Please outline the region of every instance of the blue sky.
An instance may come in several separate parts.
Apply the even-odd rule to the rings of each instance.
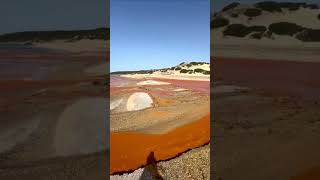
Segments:
[[[237,0],[239,1],[231,0],[211,0],[211,7],[214,12],[216,12],[220,10],[227,5],[233,2],[238,2],[242,4],[250,4],[263,1],[268,1],[266,0]],[[320,0],[274,0],[272,1],[281,2],[302,2],[311,3],[315,3],[320,5]]]
[[[1,0],[0,13],[0,21],[1,23],[0,34],[4,33],[37,30],[58,30],[87,29],[109,26],[109,0]]]
[[[110,15],[111,37],[110,42],[111,48],[110,52],[111,60],[111,72],[129,70],[137,70],[161,68],[174,66],[184,61],[203,61],[210,62],[210,28],[209,24],[210,12],[210,1],[208,0],[124,0],[110,0],[111,13]]]

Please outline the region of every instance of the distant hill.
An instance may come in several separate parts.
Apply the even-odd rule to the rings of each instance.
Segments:
[[[112,72],[111,74],[115,75],[120,74],[148,74],[159,73],[168,75],[173,74],[197,74],[210,75],[210,63],[202,62],[194,62],[186,63],[184,62],[170,68],[166,68],[149,70],[131,71],[124,71]]]
[[[304,42],[320,42],[320,10],[317,4],[298,3],[290,2],[284,2],[264,1],[250,5],[242,4],[235,2],[228,5],[218,12],[214,14],[211,19],[211,30],[213,31],[215,38],[231,38],[233,37],[247,39],[264,39],[264,38],[277,40],[283,37],[289,37],[293,39],[297,39]]]
[[[110,38],[110,29],[108,28],[96,28],[98,29],[86,30],[72,30],[66,31],[62,30],[56,31],[31,31],[21,32],[11,33],[0,35],[0,42],[47,42],[57,40],[75,41],[85,39],[96,40],[94,39],[101,40],[109,40]]]

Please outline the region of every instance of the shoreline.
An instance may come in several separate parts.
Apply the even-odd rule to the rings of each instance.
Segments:
[[[130,75],[118,75],[121,77],[136,79],[144,79],[153,78],[164,79],[181,80],[199,81],[210,81],[210,76],[178,76],[167,75],[169,76],[163,75],[158,75],[140,74],[134,74]]]
[[[318,79],[320,73],[318,70],[320,67],[320,63],[312,62],[301,62],[291,61],[273,60],[263,59],[241,58],[235,58],[221,57],[217,58],[211,57],[215,67],[220,70],[215,73],[214,80],[219,81],[221,80],[231,82],[234,84],[255,88],[267,90],[269,93],[274,94],[290,96],[300,96],[308,98],[317,97],[320,95],[320,79]],[[250,68],[250,71],[246,70]]]

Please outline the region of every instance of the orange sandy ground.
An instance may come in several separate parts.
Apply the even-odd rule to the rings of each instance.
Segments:
[[[320,167],[317,167],[310,169],[297,176],[291,179],[294,180],[320,180]]]
[[[132,132],[111,133],[110,140],[110,174],[127,171],[134,170],[146,164],[147,158],[149,153],[153,151],[156,160],[164,160],[169,159],[174,157],[178,154],[192,148],[198,147],[207,143],[210,141],[210,114],[209,114],[199,120],[189,124],[183,126],[169,132],[165,134],[159,135],[149,135],[140,133]]]

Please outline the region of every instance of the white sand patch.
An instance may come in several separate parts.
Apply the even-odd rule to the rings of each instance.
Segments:
[[[30,120],[26,120],[22,123],[20,123],[16,124],[11,127],[7,127],[6,129],[2,129],[2,130],[0,133],[0,153],[9,150],[19,143],[23,142],[25,140],[29,137],[31,133],[35,131],[39,125],[41,119],[38,117],[36,117]]]
[[[132,111],[141,110],[152,106],[153,101],[152,99],[148,93],[140,92],[135,92],[137,93],[133,93],[128,99],[127,104],[127,111]]]
[[[189,89],[179,88],[177,89],[172,90],[176,92],[186,91]]]
[[[145,168],[140,168],[131,173],[126,173],[122,175],[116,175],[110,176],[110,180],[138,180],[143,179],[148,180],[152,180],[153,178],[150,172],[145,170],[143,169]]]
[[[119,99],[111,101],[110,106],[110,110],[112,110],[118,107],[123,101],[122,97],[121,99]]]
[[[145,80],[147,81],[138,82],[137,85],[167,85],[171,83],[166,82],[151,80]]]
[[[66,156],[80,154],[85,154],[97,152],[101,151],[106,149],[108,144],[107,142],[109,138],[107,131],[109,124],[107,120],[108,109],[107,108],[107,99],[103,98],[88,98],[84,99],[81,99],[68,107],[64,111],[60,116],[56,128],[56,133],[54,138],[55,156]]]
[[[136,79],[153,78],[173,79],[180,80],[186,80],[203,81],[210,81],[210,75],[204,75],[196,74],[192,75],[180,74],[173,74],[169,75],[158,73],[155,73],[151,74],[133,74],[119,75],[122,77],[132,78]]]

